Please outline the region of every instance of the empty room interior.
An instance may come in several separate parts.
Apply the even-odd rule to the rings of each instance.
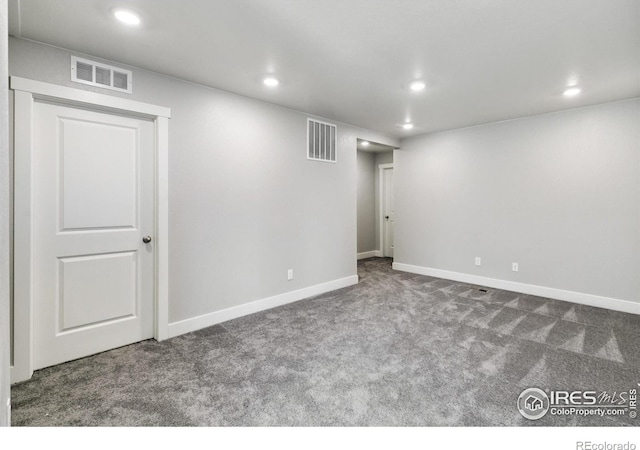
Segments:
[[[0,426],[638,426],[636,394],[640,377],[640,0],[487,1],[275,0],[0,0],[3,33],[0,39],[0,159]]]

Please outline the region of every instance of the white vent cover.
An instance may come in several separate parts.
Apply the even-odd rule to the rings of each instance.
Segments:
[[[311,119],[308,119],[307,134],[307,141],[308,145],[307,152],[307,158],[311,160],[337,163],[337,151],[336,147],[337,133],[337,129],[336,125],[331,124]]]
[[[115,67],[101,63],[71,56],[71,80],[76,82],[94,86],[128,93],[132,93],[132,73],[131,71]]]

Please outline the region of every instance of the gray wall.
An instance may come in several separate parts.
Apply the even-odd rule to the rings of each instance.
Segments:
[[[396,262],[625,300],[640,302],[640,141],[640,99],[626,101],[409,138],[402,141],[402,150],[395,152],[396,224]],[[482,256],[482,267],[474,267],[474,256]],[[520,272],[511,272],[511,262],[519,262]]]
[[[386,164],[393,163],[393,151],[388,151],[386,152],[380,152],[375,154],[376,156],[375,161],[376,167],[376,171],[379,164]]]
[[[372,251],[377,249],[375,229],[375,205],[376,201],[375,184],[375,154],[369,152],[357,151],[357,177],[358,181],[357,198],[357,252],[360,253]]]
[[[346,277],[356,274],[356,139],[360,138],[397,146],[397,140],[366,130],[338,124],[338,164],[312,162],[306,159],[306,114],[133,68],[133,95],[101,90],[96,91],[130,99],[171,107],[173,116],[170,122],[169,222],[170,244],[170,323],[191,318],[267,297]],[[10,38],[9,74],[81,89],[95,89],[70,82],[70,52],[18,39]],[[288,268],[294,268],[295,280],[287,281]]]
[[[9,233],[10,211],[10,177],[8,117],[8,93],[7,86],[8,72],[7,65],[8,45],[6,32],[7,28],[7,0],[0,0],[0,30],[5,31],[0,34],[0,426],[8,426],[10,419],[6,406],[10,396],[10,345],[9,322],[10,317],[9,308],[9,282],[10,278],[9,249],[10,237]]]

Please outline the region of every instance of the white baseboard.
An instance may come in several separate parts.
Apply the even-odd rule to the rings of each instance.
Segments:
[[[366,252],[358,253],[357,256],[357,260],[365,259],[375,257],[382,257],[382,252],[379,250],[375,250]]]
[[[310,297],[353,285],[358,283],[358,276],[355,275],[343,278],[274,296],[254,301],[233,307],[169,324],[168,330],[170,338],[228,321],[237,318],[254,313],[291,303]]]
[[[640,314],[640,303],[631,301],[600,296],[546,287],[490,278],[467,274],[406,264],[394,262],[392,268],[395,270],[413,273],[478,285],[542,297],[565,301],[623,312],[635,314]]]

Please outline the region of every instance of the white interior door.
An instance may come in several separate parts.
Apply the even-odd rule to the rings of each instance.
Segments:
[[[394,189],[393,179],[393,168],[385,168],[383,171],[383,223],[384,227],[383,234],[384,239],[383,252],[383,256],[388,257],[394,257],[394,197],[393,193]]]
[[[154,242],[143,243],[143,237],[154,237],[154,126],[151,121],[37,101],[34,106],[33,161],[33,356],[34,369],[38,369],[153,337]]]

